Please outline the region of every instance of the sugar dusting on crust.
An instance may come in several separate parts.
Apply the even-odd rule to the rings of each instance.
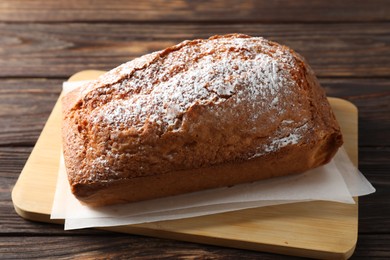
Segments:
[[[283,88],[286,92],[293,83],[285,71],[280,68],[282,66],[290,66],[284,69],[291,69],[294,65],[292,57],[286,56],[286,51],[278,50],[274,53],[267,53],[271,47],[268,42],[260,38],[234,38],[232,39],[219,39],[204,42],[199,46],[187,46],[181,49],[180,54],[174,53],[163,59],[158,60],[145,69],[135,72],[131,79],[107,88],[115,89],[117,93],[129,93],[136,89],[141,89],[138,93],[126,96],[121,99],[116,99],[106,104],[95,113],[91,114],[91,121],[95,124],[101,122],[116,127],[123,125],[130,125],[139,130],[143,127],[146,121],[154,122],[166,128],[175,124],[175,120],[195,104],[205,105],[211,102],[218,104],[235,95],[237,104],[243,101],[255,103],[259,101],[259,96],[273,96],[270,106],[278,106],[278,92]],[[224,46],[225,51],[215,50],[221,46]],[[256,112],[252,115],[256,118]],[[194,47],[199,49],[194,51]]]
[[[308,128],[308,124],[306,122],[305,124],[292,130],[292,132],[287,135],[287,136],[279,138],[273,138],[269,137],[269,141],[267,145],[258,148],[256,152],[247,159],[252,159],[266,154],[277,150],[288,145],[291,145],[296,144],[300,141],[302,137],[302,133],[306,132]]]

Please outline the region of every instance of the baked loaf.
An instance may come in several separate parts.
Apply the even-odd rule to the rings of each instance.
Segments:
[[[324,92],[314,74],[302,57],[289,48],[267,40],[239,34],[223,35],[203,40],[185,41],[167,49],[146,55],[124,64],[108,72],[97,79],[67,94],[63,99],[63,147],[66,168],[72,191],[77,198],[88,205],[97,206],[156,198],[291,174],[299,173],[327,163],[342,144],[342,136]]]

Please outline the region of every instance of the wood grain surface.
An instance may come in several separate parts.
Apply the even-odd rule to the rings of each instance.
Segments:
[[[307,1],[303,0],[287,1],[261,1],[251,0],[237,1],[233,0],[189,1],[182,0],[168,1],[161,0],[133,1],[121,0],[117,1],[95,0],[85,0],[51,1],[39,0],[2,0],[0,6],[0,21],[22,21],[26,22],[45,21],[133,21],[145,21],[196,22],[208,21],[217,22],[296,22],[329,21],[390,21],[390,10],[386,0],[356,1],[345,1],[333,0],[323,1],[319,0]]]
[[[263,36],[290,46],[304,55],[318,75],[322,84],[329,95],[344,98],[354,103],[359,109],[359,168],[377,189],[377,193],[359,199],[359,235],[357,247],[352,259],[390,259],[390,51],[390,3],[385,0],[363,1],[305,1],[301,0],[269,1],[178,1],[94,1],[2,0],[0,4],[0,259],[89,258],[184,259],[297,259],[292,257],[137,236],[125,235],[95,230],[63,231],[60,226],[27,221],[22,219],[14,212],[10,193],[60,92],[61,82],[76,71],[93,68],[107,70],[139,55],[168,46],[184,39],[206,37],[215,33],[240,32]]]
[[[0,77],[59,77],[64,79],[81,70],[90,69],[108,70],[122,63],[141,55],[168,47],[186,39],[205,38],[215,34],[222,34],[238,32],[256,36],[262,36],[289,46],[304,56],[313,68],[319,77],[356,77],[360,78],[377,77],[387,77],[390,73],[390,22],[388,23],[339,23],[287,24],[283,23],[271,24],[225,24],[161,23],[157,24],[143,23],[36,23],[31,24],[17,23],[0,23],[0,32],[2,36],[0,43],[0,52],[2,56],[0,60]]]

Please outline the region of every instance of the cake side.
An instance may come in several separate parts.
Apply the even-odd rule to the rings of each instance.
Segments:
[[[319,82],[310,66],[307,63],[303,57],[296,53],[293,55],[295,55],[304,75],[305,81],[303,82],[309,93],[307,97],[309,101],[311,108],[312,117],[311,121],[315,122],[315,126],[314,130],[316,137],[314,139],[317,143],[313,149],[312,156],[313,165],[322,165],[328,163],[333,157],[339,148],[343,143],[343,139],[340,127],[336,119],[326,95],[325,90],[321,87]]]

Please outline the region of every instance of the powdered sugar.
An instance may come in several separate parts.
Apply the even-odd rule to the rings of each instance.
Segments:
[[[251,159],[256,158],[268,153],[276,151],[288,145],[292,145],[296,144],[301,140],[303,135],[305,135],[305,134],[308,129],[308,125],[306,122],[305,124],[299,127],[293,129],[291,133],[284,137],[278,138],[273,138],[269,137],[268,140],[268,144],[263,147],[259,147],[257,151],[252,155],[248,158]],[[293,121],[291,120],[285,120],[281,123],[286,122],[293,123]]]
[[[302,133],[305,133],[307,129],[307,124],[304,124],[304,125],[298,128],[295,128],[288,136],[278,139],[273,139],[270,145],[265,148],[264,150],[265,152],[269,152],[274,151],[291,144],[297,144],[300,140],[302,137]]]
[[[145,68],[134,73],[130,79],[110,87],[118,93],[132,93],[123,98],[113,100],[91,115],[93,123],[101,121],[112,126],[129,125],[140,130],[147,120],[161,125],[165,129],[175,124],[177,118],[179,117],[195,104],[204,105],[212,102],[216,104],[223,102],[233,96],[236,103],[244,102],[252,102],[253,110],[260,109],[271,109],[271,106],[276,106],[279,100],[278,94],[281,90],[288,91],[287,87],[292,84],[290,77],[280,66],[293,65],[293,60],[285,51],[279,50],[272,53],[267,52],[271,47],[268,42],[261,38],[236,38],[232,39],[218,39],[206,41],[196,46],[185,46],[178,52],[174,52],[163,58],[159,58]],[[263,104],[260,97],[271,97],[271,104]],[[254,112],[253,119],[259,117]],[[225,51],[220,51],[222,45]],[[137,88],[140,93],[134,93]]]

